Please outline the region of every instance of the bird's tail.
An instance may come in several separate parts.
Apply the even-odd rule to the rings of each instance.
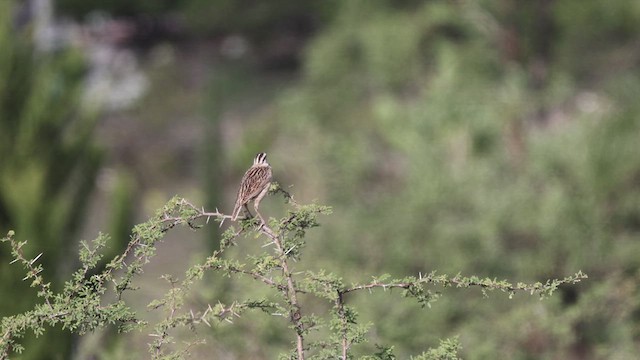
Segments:
[[[232,213],[231,221],[236,221],[237,217],[238,217],[240,212],[242,208],[242,205],[239,203],[241,202],[236,202],[234,209]]]

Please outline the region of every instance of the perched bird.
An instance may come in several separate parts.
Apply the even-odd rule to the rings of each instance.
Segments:
[[[264,220],[258,210],[260,201],[267,193],[269,189],[272,177],[272,170],[270,166],[267,162],[267,157],[266,153],[258,153],[254,159],[253,165],[247,170],[242,179],[232,215],[232,220],[235,221],[239,215],[240,211],[244,207],[251,216],[247,204],[254,199],[254,207],[259,218],[264,224]]]

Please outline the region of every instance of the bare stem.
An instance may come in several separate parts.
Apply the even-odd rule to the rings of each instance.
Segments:
[[[341,359],[346,360],[347,358],[347,353],[349,346],[347,335],[347,321],[345,312],[344,307],[343,292],[338,291],[338,295],[335,301],[336,306],[338,315],[340,319],[341,325],[342,354]]]

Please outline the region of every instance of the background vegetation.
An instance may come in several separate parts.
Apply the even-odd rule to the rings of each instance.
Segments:
[[[353,296],[363,323],[372,322],[370,354],[375,343],[394,344],[399,359],[418,354],[441,339],[459,336],[462,358],[629,358],[640,351],[640,109],[640,6],[634,1],[556,0],[522,3],[511,0],[461,1],[353,1],[303,5],[285,0],[241,8],[234,1],[185,1],[171,2],[110,2],[109,7],[93,2],[56,1],[56,14],[90,24],[97,8],[127,30],[110,44],[115,48],[133,50],[149,80],[147,94],[131,107],[82,117],[79,97],[67,100],[92,64],[87,47],[50,53],[33,52],[29,25],[17,26],[15,11],[4,11],[0,35],[0,52],[1,100],[2,152],[0,230],[15,229],[19,238],[28,238],[31,257],[44,251],[57,278],[75,270],[62,249],[76,249],[79,237],[94,238],[98,230],[120,229],[106,214],[119,214],[122,223],[131,223],[130,209],[139,208],[138,219],[177,192],[223,210],[231,206],[238,181],[256,151],[267,150],[277,180],[299,199],[332,205],[334,212],[309,238],[310,270],[328,269],[342,275],[347,283],[360,280],[359,275],[387,273],[400,277],[433,270],[535,282],[585,271],[591,279],[543,302],[523,297],[483,299],[481,292],[454,295],[428,309],[384,297]],[[273,358],[289,341],[276,321],[239,319],[234,327],[211,330],[209,341],[193,357],[213,351],[222,358]],[[147,269],[145,283],[155,290],[131,300],[144,306],[167,286],[157,278],[165,272],[183,273],[191,259],[206,256],[218,243],[214,232],[197,245],[193,235],[179,234],[159,250],[160,265]],[[95,355],[106,358],[146,351],[137,339],[104,333],[58,342],[77,357]],[[2,282],[0,315],[12,315],[32,292],[11,282],[22,278],[9,271],[7,248],[0,248]],[[260,298],[260,289],[213,276],[192,295],[194,303],[224,301],[230,290]],[[118,186],[97,186],[114,174],[124,174],[121,189],[136,188],[136,196],[120,195],[127,205],[109,205]],[[74,183],[66,177],[78,166],[102,145],[105,158],[95,155],[92,171],[79,171]],[[264,213],[278,218],[285,212],[278,200],[264,201]],[[259,251],[260,244],[248,244],[232,251]],[[85,190],[75,196],[60,192],[68,188]],[[18,135],[20,128],[36,135]]]

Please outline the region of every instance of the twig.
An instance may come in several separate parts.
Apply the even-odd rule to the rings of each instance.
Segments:
[[[544,293],[550,290],[553,290],[559,285],[567,283],[576,283],[583,279],[589,278],[579,270],[575,275],[566,277],[562,279],[547,280],[544,284],[539,282],[532,284],[519,283],[513,284],[506,281],[500,281],[488,279],[469,278],[458,275],[452,278],[445,275],[440,275],[430,274],[426,276],[421,275],[413,281],[399,281],[384,283],[376,281],[366,284],[355,286],[341,290],[343,294],[365,289],[384,288],[382,289],[397,288],[408,289],[419,284],[423,284],[430,283],[439,284],[445,287],[451,286],[462,287],[478,286],[490,290],[500,290],[511,293],[518,291],[523,291],[532,293]]]

